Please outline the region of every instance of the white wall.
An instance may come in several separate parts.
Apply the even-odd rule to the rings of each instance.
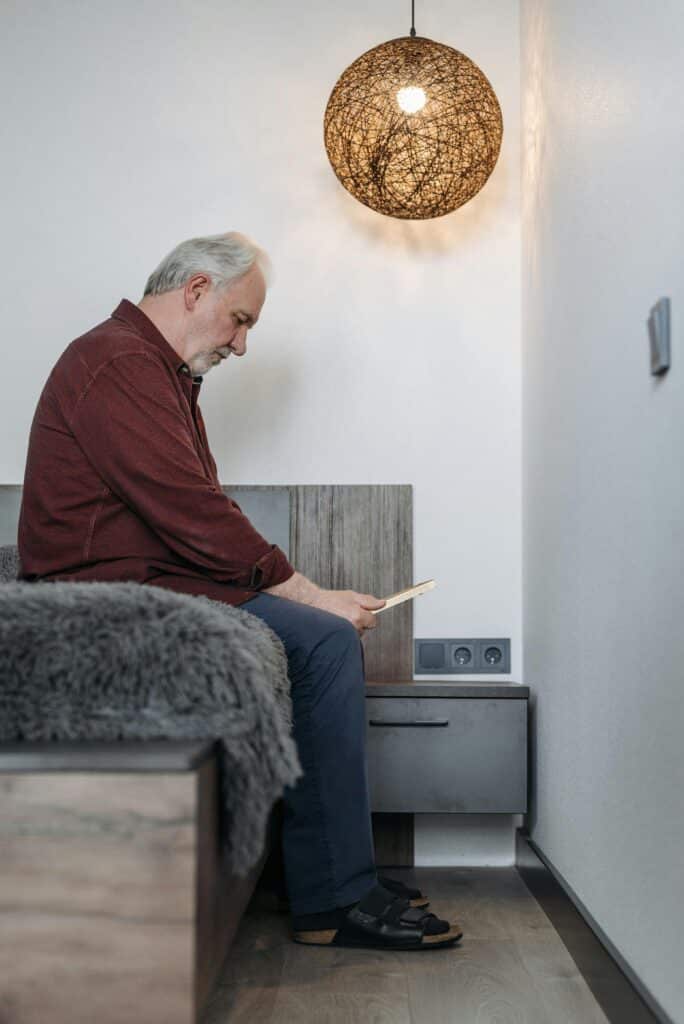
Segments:
[[[587,907],[605,934],[674,1021],[684,1022],[684,986],[681,956],[681,912],[684,902],[683,731],[684,479],[681,450],[684,421],[682,326],[684,213],[681,200],[684,145],[682,122],[684,8],[672,2],[647,5],[637,0],[522,0],[523,163],[524,648],[525,681],[536,691],[536,804],[530,817],[532,836]],[[673,368],[661,381],[650,375],[646,320],[651,305],[664,294],[673,300]]]
[[[418,13],[418,32],[459,48],[480,65],[498,94],[505,120],[502,153],[490,181],[474,200],[447,218],[424,222],[395,221],[364,208],[340,187],[328,163],[322,140],[323,111],[337,77],[364,49],[408,32],[411,7],[388,0],[331,4],[309,2],[241,4],[212,0],[184,3],[26,2],[5,4],[4,96],[9,100],[0,125],[5,166],[4,336],[12,351],[12,381],[0,408],[0,482],[22,481],[28,428],[39,392],[52,364],[71,339],[108,315],[123,295],[137,302],[148,273],[174,244],[189,236],[236,228],[253,235],[273,255],[275,282],[244,359],[230,362],[206,377],[201,401],[221,478],[225,483],[412,483],[415,507],[415,579],[437,577],[438,590],[416,602],[416,636],[511,636],[513,680],[521,677],[519,88],[518,0],[433,2]]]

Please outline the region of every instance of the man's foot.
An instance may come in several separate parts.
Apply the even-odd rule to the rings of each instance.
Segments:
[[[420,908],[424,908],[428,906],[430,901],[423,895],[420,889],[406,886],[405,884],[398,880],[393,879],[385,875],[377,874],[378,883],[396,895],[409,900],[410,906]]]
[[[411,907],[426,908],[430,901],[422,894],[420,889],[407,886],[400,881],[387,876],[377,874],[378,883],[395,895],[408,900]],[[279,887],[276,894],[278,912],[285,913],[290,912],[290,904],[284,888]]]
[[[292,940],[303,944],[382,949],[434,949],[454,944],[463,935],[460,926],[438,918],[435,914],[410,906],[408,900],[398,896],[378,883],[370,889],[359,902],[324,912],[292,916]]]

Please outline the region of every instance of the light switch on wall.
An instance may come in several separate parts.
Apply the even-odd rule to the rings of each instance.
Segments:
[[[669,297],[663,297],[651,308],[649,317],[647,322],[650,341],[651,367],[651,374],[658,375],[665,373],[670,368],[670,301]]]

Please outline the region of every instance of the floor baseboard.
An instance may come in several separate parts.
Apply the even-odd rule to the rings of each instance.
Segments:
[[[613,1024],[675,1024],[644,986],[592,917],[569,885],[533,841],[523,827],[516,830],[516,868],[530,891],[547,915],[572,957],[604,1013]]]

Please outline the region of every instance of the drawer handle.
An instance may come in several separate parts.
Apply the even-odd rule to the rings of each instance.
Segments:
[[[410,727],[417,726],[449,726],[449,719],[430,719],[407,721],[391,721],[370,719],[368,723],[372,726]]]

